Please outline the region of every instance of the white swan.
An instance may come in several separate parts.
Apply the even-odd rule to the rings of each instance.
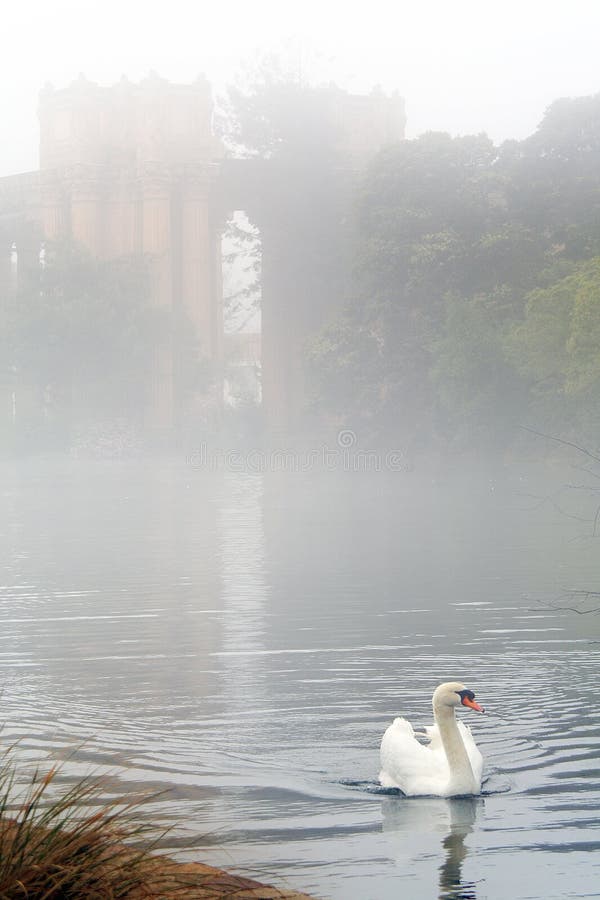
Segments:
[[[480,794],[483,760],[468,727],[456,721],[455,708],[462,705],[483,713],[484,709],[474,701],[475,694],[459,682],[448,682],[440,685],[433,694],[433,708],[435,725],[427,727],[419,736],[429,738],[429,745],[425,746],[419,742],[411,725],[405,718],[396,718],[386,731],[381,742],[381,769],[379,780],[382,786],[399,788],[407,796],[421,796],[425,795],[447,797]]]

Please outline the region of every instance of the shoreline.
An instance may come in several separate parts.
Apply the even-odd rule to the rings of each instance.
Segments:
[[[201,863],[185,863],[157,854],[152,854],[152,866],[156,868],[156,878],[150,877],[147,887],[149,892],[132,895],[132,898],[154,898],[162,900],[176,900],[181,897],[185,900],[225,900],[230,897],[239,900],[315,900],[315,898],[292,889],[278,888],[250,878],[233,874],[222,869]]]
[[[292,888],[280,888],[200,862],[180,862],[154,849],[138,849],[123,840],[133,836],[112,829],[102,810],[78,825],[72,823],[56,822],[52,825],[38,821],[0,816],[0,855],[5,863],[0,890],[3,896],[17,896],[15,889],[27,896],[63,897],[63,886],[70,897],[88,898],[90,889],[95,897],[120,897],[124,900],[229,900],[317,900]],[[42,783],[42,792],[51,778]],[[25,801],[30,811],[31,802]]]

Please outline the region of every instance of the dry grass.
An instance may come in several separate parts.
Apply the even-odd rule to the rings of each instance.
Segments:
[[[37,771],[25,782],[17,777],[17,770],[9,752],[0,761],[0,900],[116,900],[144,900],[148,898],[202,898],[206,900],[279,898],[300,899],[303,895],[290,891],[280,891],[202,864],[183,865],[150,852],[160,835],[139,819],[141,801],[105,801],[102,797],[102,783],[90,776],[57,793],[57,766],[44,775]],[[145,850],[132,847],[144,840]]]
[[[128,803],[107,802],[97,806],[102,785],[94,778],[84,779],[55,796],[54,784],[58,771],[56,767],[42,776],[37,770],[26,783],[18,780],[15,765],[8,753],[0,763],[0,899],[5,900],[16,898],[88,898],[92,900],[115,900],[132,897],[135,890],[141,897],[148,884],[151,856],[148,850],[136,851],[122,843],[146,836],[149,828],[136,822],[134,814],[140,802]]]

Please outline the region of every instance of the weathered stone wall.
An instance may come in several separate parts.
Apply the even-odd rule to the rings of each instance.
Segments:
[[[204,356],[217,371],[222,361],[223,338],[220,236],[227,212],[244,208],[261,230],[263,242],[262,339],[263,403],[267,420],[276,430],[293,428],[304,399],[303,354],[306,341],[332,313],[331,308],[304,309],[306,268],[302,241],[278,255],[281,235],[293,233],[294,209],[285,205],[285,196],[276,204],[265,202],[272,176],[269,160],[223,160],[223,148],[213,133],[211,88],[203,77],[192,84],[176,85],[153,75],[136,85],[123,78],[116,86],[103,87],[81,78],[65,89],[44,88],[40,95],[40,171],[0,179],[0,220],[23,217],[39,222],[47,241],[76,240],[97,257],[108,259],[130,254],[147,254],[154,269],[152,302],[185,315],[194,323]],[[332,88],[329,113],[340,142],[338,158],[344,172],[358,172],[379,149],[404,137],[405,117],[403,99],[376,91],[367,96],[354,96]],[[176,332],[172,352],[157,354],[150,425],[165,431],[183,423],[186,413],[178,383],[178,352]]]
[[[134,254],[146,254],[153,269],[153,303],[174,311],[184,311],[195,325],[205,357],[214,362],[220,358],[222,328],[220,259],[217,251],[220,239],[214,192],[222,149],[212,132],[212,103],[210,87],[204,78],[190,85],[175,85],[153,75],[136,85],[124,79],[113,87],[102,87],[82,77],[62,91],[47,87],[40,93],[40,172],[0,180],[0,214],[21,214],[39,222],[48,241],[74,240],[86,247],[95,257],[107,259]],[[176,339],[171,354],[157,354],[151,426],[167,430],[176,425],[176,414],[185,415],[178,393],[175,360],[178,354]]]

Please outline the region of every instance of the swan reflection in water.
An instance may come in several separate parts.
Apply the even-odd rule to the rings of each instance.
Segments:
[[[476,883],[462,880],[462,865],[468,854],[465,838],[472,832],[476,819],[484,805],[484,800],[480,797],[448,798],[410,798],[399,796],[383,798],[382,806],[383,820],[383,831],[397,837],[392,843],[403,869],[409,864],[414,836],[419,835],[418,842],[414,845],[416,853],[422,850],[423,834],[432,834],[432,850],[439,846],[439,835],[444,834],[441,844],[444,855],[443,862],[439,869],[439,900],[476,900]]]

